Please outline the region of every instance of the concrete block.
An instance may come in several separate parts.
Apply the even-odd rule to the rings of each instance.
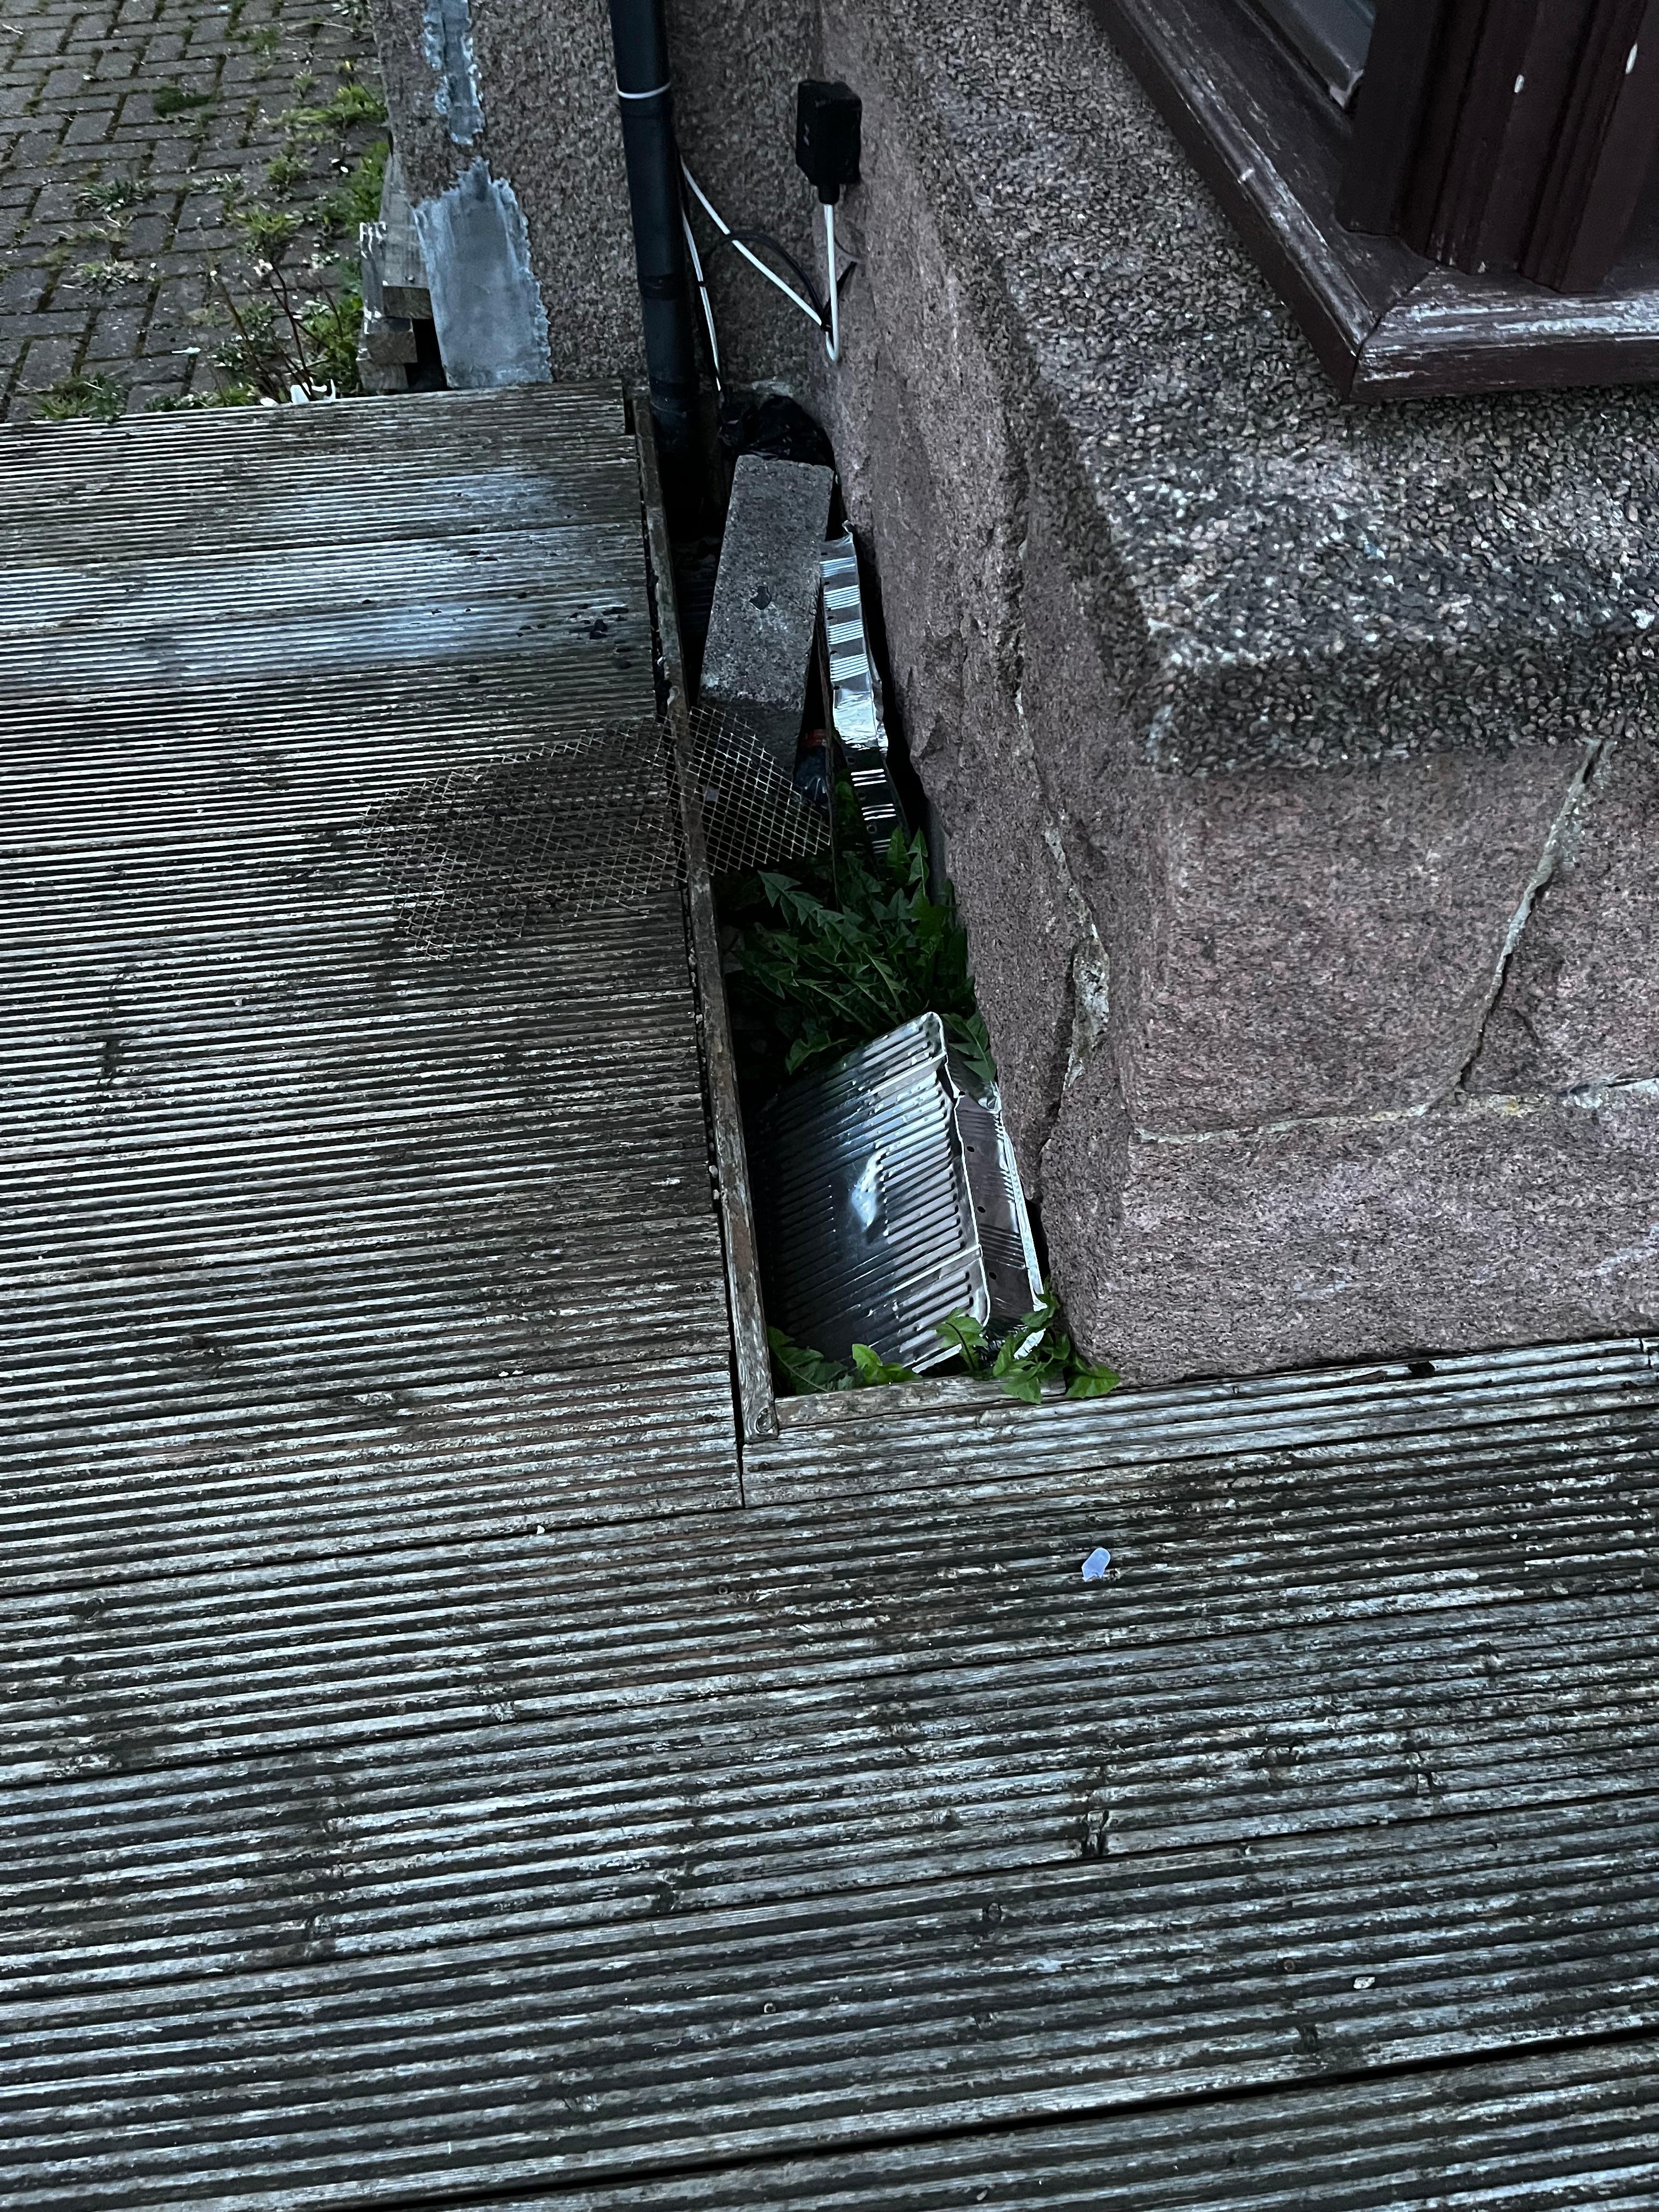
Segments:
[[[719,564],[702,667],[701,696],[706,702],[744,708],[757,732],[788,773],[793,773],[806,691],[834,476],[830,469],[746,453],[738,459]]]

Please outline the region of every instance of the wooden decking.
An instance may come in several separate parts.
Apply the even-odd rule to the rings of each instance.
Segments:
[[[563,732],[656,714],[637,463],[618,393],[552,392],[170,417],[99,430],[8,430],[0,449],[0,645],[7,672],[0,766],[7,897],[0,919],[0,1299],[8,1317],[2,1407],[33,1560],[46,1543],[134,1557],[181,1515],[194,1542],[270,1543],[289,1519],[315,1523],[320,1492],[387,1528],[510,1487],[527,1522],[624,1487],[633,1509],[737,1498],[726,1318],[681,907],[671,854],[648,890],[551,927],[479,896],[490,868],[557,837],[557,811],[532,772]]]
[[[459,601],[424,668],[389,650],[343,702],[302,668],[304,611],[248,678],[225,605],[220,638],[246,704],[232,726],[197,684],[77,695],[46,649],[21,661],[1,757],[13,878],[4,999],[3,1732],[0,1732],[0,2203],[23,2212],[123,2208],[502,2207],[1161,2212],[1659,2205],[1659,1701],[1654,1680],[1659,1372],[1642,1341],[1124,1398],[1090,1410],[827,1408],[736,1462],[723,1296],[677,898],[434,951],[398,934],[356,829],[394,786],[534,749],[573,715],[649,712],[643,566],[627,441],[602,394],[255,418],[249,441],[406,421],[465,477],[494,418],[510,434],[532,506],[590,464],[611,486],[483,611],[482,635],[543,640],[480,670]],[[118,510],[120,444],[55,433],[0,448],[0,473],[94,454]],[[73,667],[120,668],[119,631],[86,620]],[[428,473],[409,459],[404,520],[434,508]],[[9,571],[0,599],[16,630],[36,602]]]

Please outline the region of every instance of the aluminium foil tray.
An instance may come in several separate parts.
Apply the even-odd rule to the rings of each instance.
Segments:
[[[965,1064],[948,1046],[943,1020],[929,1012],[786,1088],[757,1116],[751,1143],[769,1322],[801,1344],[846,1362],[855,1342],[871,1345],[884,1359],[922,1370],[953,1357],[937,1326],[954,1313],[969,1312],[988,1328],[1013,1322],[1037,1304],[1041,1275],[1018,1170],[995,1091],[980,1088]]]

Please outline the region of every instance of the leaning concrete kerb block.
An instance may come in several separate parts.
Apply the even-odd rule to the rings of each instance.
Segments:
[[[738,460],[720,560],[702,669],[702,701],[736,708],[787,774],[793,774],[805,700],[834,475],[830,469],[745,453]]]

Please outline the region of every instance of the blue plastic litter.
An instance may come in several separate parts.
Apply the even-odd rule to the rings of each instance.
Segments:
[[[1103,1580],[1111,1559],[1111,1553],[1106,1547],[1097,1547],[1083,1561],[1082,1576],[1085,1582],[1098,1582]]]

